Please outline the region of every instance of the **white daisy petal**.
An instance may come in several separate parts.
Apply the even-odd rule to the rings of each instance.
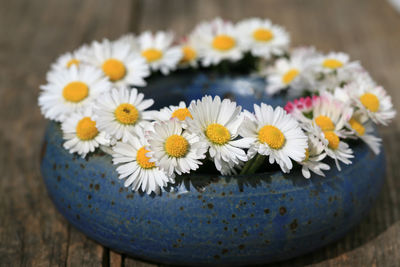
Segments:
[[[288,47],[290,40],[289,34],[280,26],[274,25],[268,20],[264,20],[257,18],[250,18],[242,21],[238,23],[237,28],[240,44],[244,50],[249,51],[255,56],[262,57],[268,59],[275,55],[279,56],[285,53]]]
[[[122,39],[114,42],[111,42],[105,39],[100,43],[95,41],[92,46],[93,51],[93,55],[86,58],[87,62],[101,69],[103,72],[115,86],[146,86],[145,78],[150,75],[148,63],[139,55],[139,51],[134,50],[130,41]]]
[[[148,144],[144,137],[144,132],[138,133],[139,137],[133,136],[129,138],[127,143],[118,142],[113,148],[113,160],[114,164],[123,164],[117,167],[117,171],[120,175],[120,178],[128,177],[124,184],[125,187],[132,186],[132,190],[137,191],[140,189],[147,194],[156,193],[156,194],[160,192],[160,188],[166,186],[168,182],[174,183],[173,177],[168,177],[163,171],[158,168],[154,162],[148,156],[150,151],[147,150]]]
[[[357,80],[345,87],[353,103],[367,116],[374,122],[379,124],[386,125],[395,117],[396,111],[394,110],[391,98],[382,87],[376,86],[369,81],[365,76],[360,76]]]
[[[116,89],[112,89],[111,91],[100,96],[97,102],[96,111],[99,117],[98,124],[99,129],[106,132],[117,140],[121,140],[126,143],[131,135],[135,135],[138,128],[144,128],[149,119],[145,117],[145,112],[144,110],[152,105],[154,101],[151,99],[143,100],[144,94],[138,93],[137,89],[130,89],[123,87]]]
[[[234,103],[227,99],[221,100],[217,95],[214,99],[210,96],[204,96],[201,100],[193,101],[190,105],[189,110],[192,118],[186,118],[187,130],[192,133],[197,135],[201,141],[207,144],[210,157],[213,159],[216,167],[223,175],[231,172],[235,166],[240,167],[240,162],[248,160],[243,148],[249,148],[249,139],[241,140],[238,136],[238,130],[244,118],[244,114],[240,113],[241,108]]]
[[[169,72],[175,70],[178,63],[182,57],[182,50],[178,47],[172,46],[173,40],[173,33],[157,31],[154,35],[148,31],[141,34],[138,39],[140,50],[140,54],[145,61],[149,64],[151,70],[155,71],[159,70],[165,75],[169,74]]]
[[[184,131],[182,122],[178,119],[171,119],[167,121],[154,124],[154,131],[149,133],[147,136],[147,140],[149,144],[149,148],[152,152],[150,154],[158,163],[159,168],[165,171],[168,176],[173,176],[175,172],[177,174],[187,173],[198,168],[201,163],[199,160],[204,159],[207,151],[207,143],[198,140],[200,139],[194,134]]]
[[[99,147],[101,145],[106,146],[110,146],[110,140],[106,133],[98,130],[97,123],[96,124],[97,116],[93,112],[91,108],[87,108],[82,112],[78,112],[71,114],[67,120],[62,124],[62,129],[64,133],[63,139],[67,141],[64,143],[64,147],[72,153],[76,152],[84,158],[89,152],[94,152],[95,148]]]
[[[223,60],[228,60],[233,62],[241,59],[243,55],[239,43],[239,38],[236,27],[231,23],[218,18],[217,18],[210,22],[203,22],[197,26],[191,35],[191,39],[195,40],[200,58],[203,66],[207,67],[211,65],[215,65],[219,63]]]
[[[49,119],[62,122],[72,113],[77,112],[81,112],[85,109],[92,106],[95,100],[101,93],[109,91],[111,85],[101,71],[91,66],[82,66],[78,67],[74,65],[69,68],[58,70],[54,70],[48,73],[48,84],[41,86],[42,91],[39,97],[39,105],[44,116]]]
[[[305,158],[305,151],[307,147],[307,139],[296,120],[286,113],[281,107],[277,107],[275,110],[270,106],[263,103],[260,105],[262,106],[254,105],[255,115],[255,121],[250,123],[255,123],[257,127],[252,127],[252,129],[246,128],[246,122],[239,130],[240,135],[253,141],[248,152],[248,156],[250,157],[254,156],[254,150],[257,150],[259,154],[268,156],[271,164],[276,161],[281,167],[282,171],[287,172],[293,167],[293,165],[290,159],[297,161]],[[302,151],[298,154],[292,151]]]

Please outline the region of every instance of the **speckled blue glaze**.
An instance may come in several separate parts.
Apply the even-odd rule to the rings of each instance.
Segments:
[[[59,125],[50,122],[46,131],[42,152],[41,169],[49,194],[56,206],[72,225],[103,245],[138,258],[168,264],[193,265],[244,265],[266,263],[290,258],[313,250],[340,238],[366,214],[379,193],[384,179],[385,167],[384,152],[377,157],[363,144],[354,142],[355,159],[353,165],[343,167],[341,173],[334,169],[328,172],[326,178],[315,176],[308,180],[304,179],[298,169],[286,175],[279,171],[246,176],[223,177],[216,174],[199,174],[179,178],[180,183],[158,196],[150,196],[134,192],[123,187],[123,180],[119,180],[110,156],[97,153],[85,159],[70,154],[62,148],[62,135]],[[252,104],[263,101],[275,105],[284,105],[285,101],[282,97],[269,99],[263,93],[264,81],[256,77],[211,78],[207,73],[196,74],[183,72],[182,76],[173,75],[153,80],[150,87],[143,89],[149,97],[155,98],[157,105],[175,104],[182,100],[188,101],[206,94],[217,95],[233,98],[244,107],[252,110]]]

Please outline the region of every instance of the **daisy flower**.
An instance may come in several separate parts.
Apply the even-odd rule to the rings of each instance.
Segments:
[[[145,193],[150,194],[154,192],[159,195],[161,188],[167,186],[168,182],[174,183],[173,179],[169,177],[155,165],[155,162],[152,162],[149,153],[150,151],[146,148],[148,144],[142,131],[137,131],[137,136],[128,136],[128,143],[118,142],[113,148],[113,162],[115,165],[119,165],[116,170],[119,174],[120,179],[126,178],[124,185],[126,187],[132,186],[132,190],[137,191],[141,189]]]
[[[200,140],[205,141],[208,146],[208,151],[210,156],[214,161],[217,170],[224,174],[228,174],[232,165],[238,165],[242,161],[247,161],[247,156],[242,148],[246,148],[250,145],[247,139],[238,139],[238,130],[243,120],[243,115],[241,112],[241,107],[232,102],[228,99],[221,100],[218,95],[214,99],[210,96],[204,96],[201,100],[193,101],[188,108],[193,118],[187,118],[188,130],[200,137]]]
[[[349,120],[353,112],[352,108],[341,101],[334,98],[332,94],[324,93],[314,102],[313,115],[313,122],[320,127],[322,131],[334,131],[339,133],[343,127],[345,123]]]
[[[359,72],[362,68],[358,62],[350,62],[348,54],[342,53],[338,53],[332,52],[326,55],[315,53],[314,57],[310,57],[306,60],[308,69],[305,75],[311,86],[308,89],[315,92],[317,88],[320,91],[331,91],[337,87],[341,87],[351,81],[353,77],[353,73]]]
[[[39,99],[39,105],[44,116],[49,119],[57,121],[63,121],[70,113],[78,111],[92,104],[93,102],[100,94],[109,90],[111,85],[106,77],[102,73],[100,70],[91,66],[82,66],[78,68],[74,65],[69,68],[51,71],[47,76],[48,83],[39,87],[43,90],[40,94]]]
[[[377,155],[380,153],[380,148],[382,140],[374,135],[374,129],[370,123],[368,123],[368,117],[360,111],[358,111],[354,113],[352,117],[348,122],[346,126],[350,129],[351,129],[353,133],[370,147],[373,152]]]
[[[66,141],[63,145],[65,149],[69,150],[71,154],[72,153],[76,152],[84,158],[89,152],[94,152],[96,148],[102,145],[107,146],[111,143],[109,139],[105,132],[99,131],[96,124],[97,116],[94,115],[91,108],[87,108],[82,112],[77,112],[70,115],[62,124],[63,137]]]
[[[312,108],[311,112],[303,112],[298,109],[294,109],[291,114],[299,121],[301,126],[309,135],[312,134],[322,142],[325,151],[328,156],[334,159],[338,169],[340,170],[339,161],[341,161],[346,164],[350,164],[352,162],[348,159],[353,157],[352,152],[347,143],[343,142],[341,138],[347,137],[352,133],[345,130],[344,126],[350,119],[353,113],[353,109],[346,104],[334,98],[331,94],[325,92],[312,103]]]
[[[59,70],[67,68],[69,68],[74,65],[78,67],[87,56],[90,50],[88,45],[84,45],[79,48],[75,50],[72,52],[68,52],[64,54],[57,58],[56,62],[51,65],[51,69],[54,70]]]
[[[326,55],[322,55],[320,56],[316,59],[317,63],[316,68],[320,71],[324,73],[331,73],[331,72],[339,70],[348,66],[349,62],[349,55],[346,54],[341,52],[335,53],[337,52],[331,52]]]
[[[323,92],[320,97],[316,98],[312,101],[312,107],[310,112],[304,112],[298,109],[294,109],[291,114],[302,123],[302,126],[306,131],[309,123],[317,126],[324,132],[328,131],[333,132],[338,135],[342,137],[348,134],[344,130],[344,125],[351,117],[353,110],[350,106],[334,98],[330,93]]]
[[[307,76],[303,74],[306,73],[308,69],[308,65],[309,59],[315,51],[310,48],[299,48],[292,51],[290,58],[279,58],[272,67],[267,70],[267,84],[266,89],[267,93],[271,95],[276,93],[286,88],[290,87],[290,89],[299,92],[305,89],[309,89],[311,87]]]
[[[330,166],[328,164],[321,162],[326,156],[326,152],[324,151],[324,147],[321,141],[316,138],[312,135],[308,135],[308,147],[305,153],[305,159],[299,163],[302,167],[302,175],[307,179],[311,177],[310,170],[316,174],[322,176],[326,176],[322,171],[330,170]]]
[[[153,105],[154,101],[151,99],[144,100],[144,96],[142,93],[138,93],[137,89],[129,89],[125,87],[122,87],[118,89],[113,89],[109,92],[105,93],[99,97],[96,107],[96,111],[99,116],[98,123],[99,129],[106,132],[117,140],[122,140],[122,142],[127,142],[129,136],[135,133],[137,127],[141,127],[144,128],[145,122],[152,119],[151,111],[144,111],[148,108]]]
[[[332,90],[337,87],[340,87],[344,84],[346,84],[351,81],[353,77],[353,73],[359,72],[362,68],[358,62],[350,62],[348,54],[342,53],[338,53],[332,52],[326,55],[320,55],[315,58],[310,60],[310,64],[312,71],[309,73],[313,73],[314,77],[314,83],[313,87],[322,90]]]
[[[378,124],[386,125],[396,116],[396,111],[394,110],[391,98],[382,87],[374,85],[367,81],[362,79],[358,79],[358,80],[346,86],[346,90],[347,90],[354,104],[365,114],[374,122]]]
[[[318,127],[313,127],[313,132],[317,138],[322,141],[326,154],[334,160],[338,170],[342,170],[339,164],[339,161],[347,165],[352,163],[350,159],[354,157],[353,152],[349,147],[347,143],[343,142],[337,134],[333,131],[323,131]]]
[[[154,114],[154,119],[160,121],[166,121],[172,119],[170,118],[174,118],[178,119],[183,122],[188,118],[192,118],[192,116],[185,103],[186,102],[180,101],[178,106],[171,105],[167,107],[162,108],[159,112],[155,113]]]
[[[105,39],[100,43],[95,41],[92,46],[93,50],[93,55],[87,58],[88,62],[100,68],[113,84],[117,86],[125,86],[129,85],[134,86],[146,86],[145,78],[150,75],[149,68],[144,59],[139,56],[138,53],[133,50],[130,42],[121,40],[114,42]]]
[[[203,66],[207,67],[211,65],[216,65],[223,60],[236,61],[240,60],[243,56],[238,40],[237,30],[231,22],[224,21],[220,18],[217,18],[210,22],[203,22],[197,26],[192,34],[193,38],[195,38],[198,46],[201,60]]]
[[[181,67],[189,67],[196,68],[198,65],[199,53],[197,45],[197,41],[195,36],[190,35],[182,40],[180,47],[182,51],[182,57],[179,63]]]
[[[173,177],[175,173],[179,175],[183,173],[188,173],[192,170],[196,170],[202,163],[200,160],[205,158],[205,154],[207,151],[207,144],[196,135],[184,130],[181,122],[177,119],[172,119],[168,121],[154,124],[154,131],[148,132],[147,136],[147,140],[149,144],[149,150],[153,152],[149,153],[159,168],[165,171],[168,176]]]
[[[153,71],[159,70],[165,75],[169,74],[170,71],[175,70],[178,63],[182,57],[182,52],[180,48],[176,46],[172,46],[174,38],[172,33],[159,31],[153,35],[150,31],[146,31],[139,36],[139,44],[141,56],[145,59],[147,63]]]
[[[246,117],[239,131],[240,135],[251,140],[251,145],[248,151],[249,158],[254,157],[257,153],[263,155],[268,156],[270,164],[277,162],[280,166],[283,172],[288,172],[293,166],[291,159],[298,161],[304,160],[307,146],[307,138],[301,129],[297,121],[292,116],[287,114],[281,107],[277,107],[275,110],[267,104],[261,103],[261,107],[255,104],[254,107],[255,114],[246,111]]]
[[[237,28],[238,33],[240,42],[242,47],[246,50],[250,51],[254,57],[255,56],[262,57],[268,59],[275,55],[283,55],[287,49],[290,41],[289,35],[283,27],[272,24],[268,19],[251,18],[242,21],[238,23]]]

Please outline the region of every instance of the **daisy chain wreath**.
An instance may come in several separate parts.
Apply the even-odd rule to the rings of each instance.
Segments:
[[[138,36],[128,34],[114,41],[105,40],[82,46],[74,51],[60,56],[52,66],[47,75],[47,84],[40,87],[39,105],[44,116],[49,119],[61,123],[65,149],[85,157],[99,148],[112,155],[119,177],[125,180],[124,186],[148,193],[158,193],[169,183],[173,183],[175,176],[195,171],[206,161],[211,161],[222,175],[255,173],[261,166],[276,164],[287,174],[295,164],[301,165],[304,178],[310,178],[311,172],[323,176],[325,171],[331,168],[326,159],[331,158],[340,171],[340,163],[351,164],[353,153],[347,141],[353,139],[360,139],[368,145],[375,154],[380,153],[381,139],[375,136],[373,124],[387,125],[396,115],[390,97],[382,87],[378,86],[358,62],[350,60],[346,53],[321,54],[313,48],[289,48],[289,35],[282,27],[272,24],[269,20],[254,18],[234,23],[217,18],[209,22],[200,23],[189,35],[176,42],[171,32],[145,32]],[[264,76],[267,81],[266,92],[272,95],[284,91],[293,98],[301,97],[281,107],[272,108],[268,103],[254,104],[254,113],[243,109],[231,100],[218,97],[205,96],[190,103],[180,102],[178,106],[171,106],[158,110],[149,110],[155,101],[148,99],[134,87],[144,87],[149,76],[157,71],[167,76],[172,71],[185,68],[222,69],[229,74],[230,67],[240,64],[254,73]]]

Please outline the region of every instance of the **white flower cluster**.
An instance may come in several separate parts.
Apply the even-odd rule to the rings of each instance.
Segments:
[[[321,54],[311,47],[300,47],[289,51],[288,56],[279,58],[271,65],[265,67],[264,75],[267,77],[268,84],[266,88],[266,92],[271,95],[275,94],[289,88],[292,89],[288,92],[293,96],[298,96],[302,95],[304,91],[308,91],[312,93],[316,93],[320,91],[333,90],[346,84],[352,81],[365,72],[365,71],[358,62],[350,62],[348,54],[342,53],[338,53],[332,52],[326,55]]]
[[[47,76],[47,84],[42,86],[39,98],[39,105],[45,117],[60,123],[65,139],[64,147],[72,153],[77,153],[83,157],[99,148],[112,155],[121,179],[125,178],[125,186],[148,193],[158,192],[169,183],[173,183],[176,175],[186,174],[196,170],[207,160],[211,160],[222,175],[255,172],[262,165],[277,163],[283,172],[289,172],[295,164],[301,165],[303,176],[309,179],[311,172],[322,176],[330,167],[323,159],[332,158],[340,170],[339,162],[349,165],[354,154],[345,140],[358,138],[367,143],[374,153],[379,153],[381,140],[373,135],[372,123],[387,125],[395,115],[391,99],[382,87],[378,87],[358,62],[351,62],[348,55],[341,53],[320,54],[311,48],[289,49],[289,36],[285,30],[269,21],[256,18],[244,20],[236,24],[217,18],[210,22],[202,22],[186,37],[179,42],[174,41],[173,34],[168,32],[145,32],[138,36],[126,35],[114,41],[105,40],[85,45],[73,52],[60,56],[52,66]],[[155,101],[148,99],[134,87],[146,86],[146,78],[153,72],[160,72],[165,75],[179,68],[211,67],[224,61],[231,62],[239,61],[248,55],[261,66],[258,75],[265,75],[267,82],[266,93],[273,94],[287,90],[290,96],[299,96],[309,91],[313,97],[300,98],[288,103],[285,107],[274,108],[265,103],[254,105],[254,113],[244,110],[234,102],[218,97],[205,96],[201,99],[157,110],[149,110]]]

